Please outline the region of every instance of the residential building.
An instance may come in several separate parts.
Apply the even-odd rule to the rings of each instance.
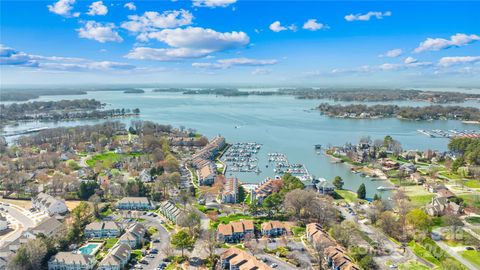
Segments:
[[[415,172],[410,175],[410,179],[414,182],[419,185],[421,185],[425,183],[425,177],[422,176],[419,172]]]
[[[145,197],[125,197],[123,198],[117,202],[117,208],[121,210],[149,210],[153,208],[151,203],[149,199]]]
[[[41,234],[46,236],[48,237],[52,237],[60,234],[64,231],[65,227],[63,223],[52,217],[50,217],[42,221],[34,227],[24,232],[23,235],[26,238],[30,239],[34,239],[37,235]]]
[[[48,270],[88,270],[93,269],[96,263],[95,256],[76,253],[68,252],[59,252],[50,259],[48,263]]]
[[[258,204],[262,204],[263,200],[269,195],[280,190],[283,184],[283,180],[281,179],[271,179],[269,178],[260,183],[256,188],[252,190],[251,197],[251,202],[253,202],[256,200]]]
[[[209,163],[205,165],[198,170],[197,171],[198,181],[199,185],[212,185],[214,181],[216,175],[215,166],[213,163],[214,162],[209,162]]]
[[[36,197],[32,198],[32,207],[38,210],[50,214],[48,215],[63,214],[69,211],[66,205],[64,200],[58,199],[48,194],[44,193],[39,193]]]
[[[117,223],[113,221],[96,221],[89,224],[85,227],[84,233],[86,237],[95,238],[105,238],[116,237],[120,235],[121,231],[121,229]]]
[[[280,236],[285,235],[291,231],[290,224],[283,222],[277,221],[273,220],[275,221],[270,221],[262,223],[261,228],[262,235],[270,237],[276,237]]]
[[[444,197],[448,199],[455,197],[455,194],[447,188],[441,188],[443,189],[438,189],[437,192],[437,197]]]
[[[327,246],[335,244],[335,240],[331,238],[327,232],[323,230],[322,226],[320,224],[316,223],[311,223],[306,225],[306,232],[307,240],[315,246],[318,245]]]
[[[219,224],[217,228],[217,236],[219,241],[224,242],[232,243],[234,242],[238,242],[244,239],[247,234],[254,234],[254,225],[252,220],[243,220],[239,221],[235,221],[228,224]]]
[[[138,223],[134,223],[127,228],[125,233],[119,238],[119,243],[128,245],[133,249],[141,245],[144,239],[143,238],[145,234],[146,230],[144,226],[142,224]]]
[[[176,224],[183,214],[184,216],[184,211],[178,208],[173,202],[169,201],[164,201],[164,202],[160,204],[160,208],[159,209],[162,214],[171,221],[175,223]]]
[[[117,244],[113,247],[99,264],[97,269],[102,270],[120,270],[125,269],[126,265],[130,259],[131,255],[131,248],[129,245],[120,243],[121,244]]]
[[[236,248],[229,248],[223,252],[220,256],[220,265],[222,270],[274,270],[272,268],[262,262],[258,260],[252,255],[246,251]]]
[[[145,169],[144,169],[140,172],[139,177],[139,179],[143,182],[152,182],[152,178],[149,170]]]
[[[360,270],[360,268],[353,263],[351,259],[347,256],[347,252],[346,251],[343,247],[337,245],[335,246],[331,246],[326,248],[324,252],[325,261],[328,268],[328,269],[337,270]]]
[[[239,182],[237,178],[232,177],[232,178],[227,179],[222,193],[222,202],[225,203],[231,203],[233,204],[238,202],[238,198]]]
[[[450,202],[447,197],[436,197],[431,199],[433,200],[428,204],[426,205],[425,209],[426,213],[430,215],[431,216],[442,216],[448,213],[457,214],[461,213],[461,209],[462,210],[460,206],[454,202]]]

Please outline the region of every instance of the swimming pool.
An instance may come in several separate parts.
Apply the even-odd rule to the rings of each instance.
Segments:
[[[89,255],[93,255],[99,250],[102,245],[102,243],[94,243],[90,242],[86,244],[78,249],[78,253]]]

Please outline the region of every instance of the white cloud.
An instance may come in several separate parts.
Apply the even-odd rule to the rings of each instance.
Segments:
[[[143,60],[168,61],[175,61],[185,59],[194,58],[198,58],[203,57],[207,55],[212,52],[209,50],[196,49],[180,48],[158,48],[142,47],[138,47],[131,50],[125,57],[130,59]]]
[[[226,7],[232,4],[236,3],[237,0],[192,0],[193,4],[193,6],[200,7],[208,7],[212,8],[219,7]]]
[[[192,63],[193,68],[194,67],[201,68],[222,69],[226,69],[235,66],[262,66],[273,65],[277,63],[278,61],[274,59],[263,59],[241,58],[230,58],[228,59],[222,59],[215,61],[217,62],[210,63],[206,62],[198,63]]]
[[[390,50],[383,54],[379,55],[379,57],[389,57],[394,58],[399,56],[403,53],[402,49],[394,49]]]
[[[190,25],[194,17],[190,12],[182,9],[180,10],[169,10],[162,13],[151,11],[146,12],[140,16],[136,15],[132,15],[128,16],[129,21],[121,23],[121,27],[135,33],[142,32],[153,31],[158,29],[171,28],[177,28],[175,27]]]
[[[95,40],[102,43],[109,42],[122,42],[123,40],[116,31],[114,23],[100,23],[93,21],[87,21],[82,28],[77,29],[78,33],[79,33],[79,37],[89,39]]]
[[[279,32],[287,30],[295,31],[293,32],[297,31],[297,26],[294,24],[291,25],[287,27],[281,25],[280,21],[276,21],[271,24],[270,23],[269,29],[274,32]]]
[[[132,50],[126,57],[136,59],[147,59],[163,61],[168,61],[186,58],[197,58],[206,56],[211,53],[221,51],[242,47],[249,43],[249,38],[246,33],[233,31],[224,33],[209,29],[198,27],[186,27],[188,28],[165,29],[156,32],[142,33],[138,38],[143,41],[147,41],[153,39],[163,42],[173,48],[159,49],[143,47]]]
[[[350,22],[351,21],[368,21],[373,17],[375,17],[377,19],[382,19],[385,17],[391,16],[393,14],[389,11],[383,12],[377,12],[371,11],[365,14],[358,13],[356,14],[350,14],[345,16],[344,19]]]
[[[108,8],[103,3],[103,1],[95,1],[97,2],[93,2],[89,7],[89,11],[86,13],[91,16],[100,15],[106,15],[108,12]]]
[[[456,34],[451,36],[450,39],[438,38],[428,38],[424,41],[419,44],[419,46],[413,51],[418,53],[426,51],[437,51],[453,47],[459,47],[467,45],[476,41],[480,40],[480,36],[472,34],[473,35],[469,35],[461,33]]]
[[[47,70],[76,71],[100,71],[123,70],[130,70],[135,69],[135,66],[124,63],[105,61],[93,61],[81,58],[65,57],[51,56],[31,55],[0,44],[0,65],[18,66],[35,68]]]
[[[439,61],[439,65],[445,67],[458,64],[470,64],[480,62],[480,56],[456,56],[454,57],[442,57]]]
[[[125,4],[124,7],[132,11],[136,10],[136,6],[133,2],[129,2]]]
[[[410,57],[407,57],[404,59],[404,63],[407,64],[409,64],[416,63],[418,60],[414,58],[409,56]]]
[[[77,12],[72,13],[73,9],[73,5],[74,5],[76,1],[74,0],[59,0],[52,5],[47,5],[49,11],[58,15],[65,17],[78,17],[81,13]]]
[[[253,71],[252,70],[252,75],[267,75],[271,73],[273,71],[270,69],[258,68]]]
[[[304,23],[303,28],[304,29],[312,31],[315,31],[323,29],[327,29],[328,27],[328,26],[322,23],[318,23],[316,19],[309,19]]]

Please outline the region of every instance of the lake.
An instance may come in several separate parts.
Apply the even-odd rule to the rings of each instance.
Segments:
[[[234,173],[242,182],[255,183],[274,175],[272,166],[266,167],[268,163],[267,152],[284,152],[291,163],[304,163],[312,175],[330,180],[339,175],[344,179],[346,188],[356,191],[361,182],[366,184],[368,197],[372,197],[377,192],[376,187],[389,184],[383,181],[373,181],[350,172],[349,167],[343,164],[332,164],[330,158],[322,154],[317,154],[314,149],[314,144],[320,144],[325,147],[329,145],[342,145],[347,142],[357,143],[362,136],[369,136],[373,139],[381,139],[388,134],[401,142],[404,149],[424,149],[447,150],[448,138],[430,138],[417,132],[418,129],[440,129],[444,130],[457,129],[480,129],[475,125],[464,124],[459,121],[411,121],[395,119],[379,119],[371,120],[341,119],[327,117],[312,109],[326,100],[302,100],[289,96],[262,96],[228,97],[208,95],[184,95],[180,93],[155,93],[148,89],[142,94],[127,94],[120,92],[90,92],[86,95],[70,96],[42,96],[37,101],[93,98],[106,103],[108,108],[140,108],[141,114],[140,119],[148,120],[179,127],[193,128],[210,138],[216,135],[225,136],[228,142],[256,142],[263,145],[258,155],[261,173]],[[13,127],[7,127],[4,131],[20,130],[36,127],[68,126],[93,123],[105,120],[80,121],[49,123],[28,123]],[[425,106],[429,103],[393,102],[398,105],[406,105]],[[478,107],[478,101],[462,104]],[[120,119],[126,123],[130,123],[131,119]],[[227,172],[227,177],[232,174]]]

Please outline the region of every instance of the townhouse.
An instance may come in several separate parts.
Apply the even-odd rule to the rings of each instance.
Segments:
[[[120,243],[115,245],[108,253],[100,263],[99,262],[98,269],[101,270],[123,270],[127,264],[130,259],[131,255],[131,248],[129,245]]]
[[[48,215],[63,214],[69,211],[66,205],[64,200],[58,199],[48,194],[44,193],[39,193],[36,197],[32,198],[32,208],[36,209],[43,212],[50,214]]]
[[[231,243],[238,242],[244,239],[247,234],[254,235],[254,224],[252,220],[243,220],[231,222],[227,224],[219,224],[217,228],[217,237],[219,241]]]
[[[84,234],[86,237],[95,238],[105,238],[116,237],[120,235],[121,231],[121,229],[117,223],[113,221],[96,221],[89,224],[85,227]]]
[[[263,200],[269,195],[280,190],[283,184],[283,180],[281,179],[272,179],[268,178],[259,184],[256,188],[252,190],[251,195],[251,202],[257,201],[258,204],[262,204]]]
[[[160,208],[159,209],[162,214],[168,219],[176,224],[180,218],[184,215],[184,211],[178,208],[173,202],[169,201],[164,201],[164,202],[160,204]]]
[[[93,269],[96,263],[95,256],[76,253],[68,252],[59,252],[50,259],[48,263],[48,270],[88,270]]]
[[[239,182],[237,178],[231,178],[227,179],[223,190],[221,195],[221,199],[222,203],[231,203],[233,204],[238,202],[238,198]]]
[[[235,248],[229,248],[223,252],[220,256],[220,265],[222,270],[272,270],[272,268],[262,262],[258,260],[252,255],[246,251]]]
[[[145,197],[125,197],[123,198],[117,202],[117,209],[124,210],[149,210],[153,208],[153,207],[149,199]]]
[[[132,249],[137,247],[141,245],[143,242],[146,229],[142,224],[138,223],[133,223],[135,224],[132,224],[127,228],[125,233],[120,237],[118,243],[123,244],[129,245]]]
[[[262,235],[269,237],[276,237],[288,234],[291,230],[290,224],[286,223],[287,222],[275,221],[270,221],[262,223],[261,227],[261,231]]]
[[[347,256],[347,252],[346,251],[343,247],[336,245],[335,246],[331,246],[326,248],[324,252],[324,258],[328,269],[337,270],[360,270],[360,268],[353,263],[351,259]]]

